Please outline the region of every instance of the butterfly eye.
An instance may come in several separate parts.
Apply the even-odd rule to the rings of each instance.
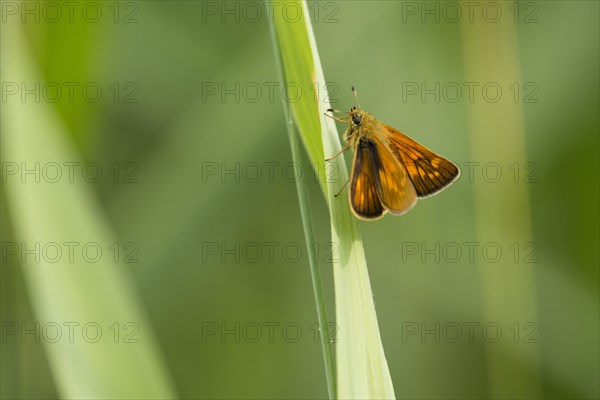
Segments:
[[[359,125],[361,122],[362,118],[360,114],[356,114],[352,116],[352,121],[353,119],[354,124]]]

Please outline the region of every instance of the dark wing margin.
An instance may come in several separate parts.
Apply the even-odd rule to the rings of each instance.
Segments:
[[[351,207],[356,216],[363,219],[377,219],[384,215],[385,211],[378,194],[378,188],[380,184],[377,172],[380,163],[375,146],[371,141],[365,140],[359,140],[355,153],[352,171],[353,175],[351,179],[350,198]]]
[[[386,125],[385,129],[388,142],[390,148],[396,157],[404,166],[416,190],[418,197],[426,197],[431,196],[442,190],[456,180],[460,175],[460,170],[455,164],[441,156],[431,151],[392,127]]]

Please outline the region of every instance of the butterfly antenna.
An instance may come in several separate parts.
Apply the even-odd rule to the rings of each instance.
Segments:
[[[357,94],[356,90],[354,86],[351,87],[351,88],[354,96],[356,100],[357,104],[359,108],[363,108],[360,105]]]

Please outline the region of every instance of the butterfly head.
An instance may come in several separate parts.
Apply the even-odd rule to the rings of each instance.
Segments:
[[[352,126],[359,126],[362,124],[364,125],[366,121],[370,118],[370,115],[366,112],[360,108],[354,107],[352,107],[349,114],[349,118]]]

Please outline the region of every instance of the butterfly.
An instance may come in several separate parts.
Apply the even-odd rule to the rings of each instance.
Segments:
[[[428,149],[394,128],[380,122],[369,113],[360,108],[355,88],[351,87],[359,108],[353,106],[345,119],[333,116],[334,112],[342,112],[334,109],[327,109],[333,115],[326,115],[349,126],[343,136],[345,145],[339,153],[325,161],[331,161],[351,147],[354,151],[351,177],[335,196],[339,195],[350,181],[351,183],[349,194],[351,207],[354,215],[360,219],[369,220],[380,219],[387,211],[398,216],[407,212],[416,204],[418,198],[424,198],[435,195],[460,177],[460,170],[457,165]]]

